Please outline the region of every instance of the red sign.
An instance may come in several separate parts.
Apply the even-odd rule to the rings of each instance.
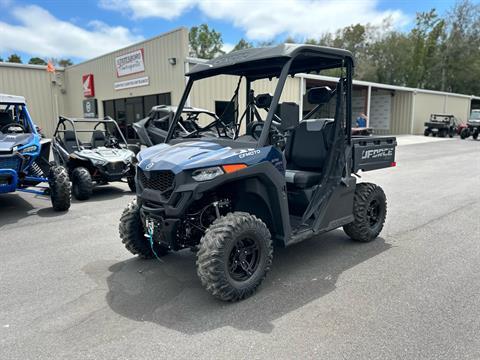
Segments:
[[[83,89],[83,93],[85,97],[94,97],[95,93],[94,88],[94,75],[92,74],[86,74],[82,76]]]

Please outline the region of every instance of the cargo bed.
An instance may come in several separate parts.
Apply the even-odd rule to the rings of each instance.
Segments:
[[[356,173],[360,170],[367,171],[395,166],[395,149],[397,144],[396,137],[390,136],[352,136],[352,172]]]

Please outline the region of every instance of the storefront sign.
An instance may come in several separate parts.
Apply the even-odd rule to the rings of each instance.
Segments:
[[[121,90],[129,88],[139,87],[144,86],[148,86],[149,84],[149,77],[147,76],[148,77],[143,77],[114,83],[114,89],[117,90]]]
[[[143,55],[144,50],[142,49],[137,50],[115,58],[115,64],[117,73],[117,77],[120,77],[128,75],[138,73],[146,71],[145,70]]]
[[[85,99],[87,100],[83,100],[83,109],[84,117],[87,118],[96,118],[97,116],[97,99]]]
[[[85,97],[93,97],[95,96],[94,85],[94,75],[92,74],[84,74],[83,76],[82,74],[83,93]]]

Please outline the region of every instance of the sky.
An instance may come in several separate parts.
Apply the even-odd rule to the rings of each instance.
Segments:
[[[381,24],[384,18],[389,18],[394,28],[404,32],[413,26],[416,12],[427,11],[434,7],[441,15],[453,6],[455,0],[343,0],[176,0],[30,0],[0,0],[0,57],[5,59],[12,53],[18,53],[26,64],[33,55],[45,58],[71,58],[75,63],[101,55],[182,26],[189,27],[205,23],[221,33],[224,43],[224,50],[228,51],[242,38],[254,42],[275,40],[280,41],[290,36],[300,41],[307,38],[318,38],[321,34],[358,23]]]

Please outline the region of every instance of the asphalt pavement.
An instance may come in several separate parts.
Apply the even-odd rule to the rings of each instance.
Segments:
[[[60,214],[51,211],[49,199],[29,194],[0,194],[0,359],[217,359],[480,359],[480,141],[452,139],[428,139],[412,136],[399,138],[396,167],[362,174],[362,180],[374,182],[384,188],[388,202],[387,222],[380,238],[369,244],[353,243],[340,229],[285,249],[275,249],[273,269],[255,296],[239,303],[223,303],[213,298],[202,288],[196,275],[194,254],[188,251],[171,254],[161,260],[141,260],[128,253],[119,240],[118,221],[122,210],[133,197],[125,184],[97,187],[91,201],[73,203],[69,213]]]

